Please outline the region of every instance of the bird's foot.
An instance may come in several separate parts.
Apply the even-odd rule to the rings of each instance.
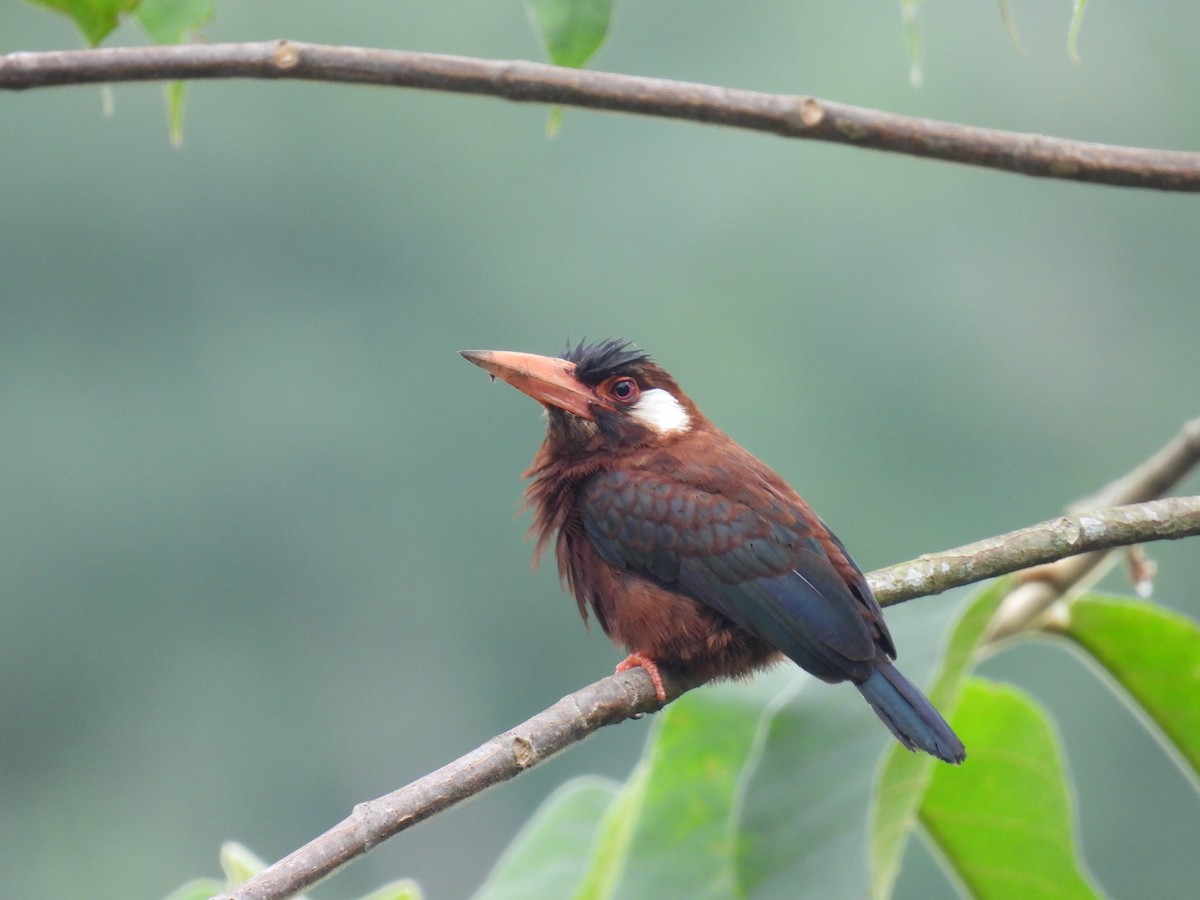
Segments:
[[[667,696],[661,674],[657,665],[652,659],[640,653],[634,652],[616,666],[615,673],[620,673],[636,667],[643,668],[652,681],[658,701],[664,705],[667,701]]]

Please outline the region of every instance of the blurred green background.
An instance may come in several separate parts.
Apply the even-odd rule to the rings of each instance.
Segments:
[[[545,137],[546,109],[478,98],[303,83],[233,82],[189,88],[183,149],[169,148],[159,86],[116,86],[111,118],[96,87],[0,94],[0,896],[156,898],[191,876],[214,873],[219,842],[235,837],[272,860],[344,817],[353,804],[416,778],[608,671],[622,655],[597,632],[587,637],[550,564],[530,573],[518,478],[541,437],[537,406],[456,357],[464,346],[558,352],[569,338],[623,335],[656,355],[714,420],[791,480],[870,569],[1045,519],[1142,459],[1199,411],[1196,198],[1068,184],[681,123],[568,110],[558,138]],[[896,4],[701,3],[625,3],[596,68],[816,96],[906,113],[1104,142],[1196,149],[1200,30],[1191,11],[1116,4],[1088,10],[1077,69],[1065,53],[1068,6],[1013,6],[1029,55],[1014,50],[993,6],[930,5],[924,12],[925,87],[910,88]],[[1032,641],[989,662],[984,674],[1019,681],[1056,714],[1076,781],[1085,858],[1114,896],[1188,896],[1195,884],[1196,795],[1111,694],[1060,646]],[[388,843],[316,894],[342,898],[394,877],[415,876],[435,898],[465,896],[544,795],[575,772],[626,775],[647,732],[641,721],[609,730],[562,758]],[[295,39],[515,58],[540,56],[520,3],[223,4],[207,40]],[[0,6],[0,52],[78,46],[69,20],[10,1]],[[1200,544],[1157,545],[1159,601],[1200,616]],[[930,860],[916,849],[901,895],[948,896]],[[126,25],[109,44],[143,41]]]

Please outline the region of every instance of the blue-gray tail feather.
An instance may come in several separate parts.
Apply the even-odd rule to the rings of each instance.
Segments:
[[[927,698],[887,659],[877,662],[875,669],[867,680],[857,686],[874,711],[903,745],[910,750],[920,749],[948,763],[959,764],[965,759],[965,746]]]

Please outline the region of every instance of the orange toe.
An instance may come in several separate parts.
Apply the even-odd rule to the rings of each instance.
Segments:
[[[635,652],[630,654],[627,658],[617,665],[615,672],[620,673],[636,667],[642,667],[650,678],[654,686],[657,698],[662,705],[668,701],[661,674],[657,665],[652,659],[640,653]]]

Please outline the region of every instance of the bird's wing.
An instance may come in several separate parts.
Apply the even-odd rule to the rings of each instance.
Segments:
[[[767,641],[817,677],[832,681],[850,679],[859,682],[869,676],[877,649],[868,621],[883,621],[871,593],[857,597],[837,570],[800,510],[777,495],[755,506],[681,482],[662,472],[620,470],[593,475],[581,492],[581,513],[585,532],[602,557],[611,564],[639,574],[668,589],[700,601]]]

